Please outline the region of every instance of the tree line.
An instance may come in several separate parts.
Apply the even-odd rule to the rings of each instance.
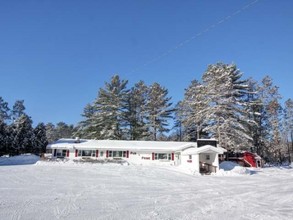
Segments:
[[[157,83],[148,86],[142,81],[137,82],[133,87],[129,89],[126,87],[128,82],[127,80],[121,80],[119,76],[115,74],[110,81],[105,83],[105,88],[100,88],[97,98],[91,103],[87,104],[82,115],[85,119],[79,123],[75,134],[83,138],[98,139],[129,140],[160,140],[162,135],[170,130],[169,125],[169,119],[172,119],[174,110],[170,101],[171,99],[168,95],[168,90]]]
[[[268,161],[276,162],[291,161],[290,154],[293,150],[292,140],[293,132],[293,102],[290,98],[286,101],[284,106],[281,105],[281,95],[279,94],[278,87],[273,84],[273,80],[267,75],[259,83],[251,78],[247,79],[243,78],[242,73],[235,64],[230,64],[218,63],[208,66],[207,70],[203,73],[201,81],[193,80],[187,89],[185,90],[184,99],[177,104],[175,120],[176,120],[176,128],[175,139],[184,140],[195,140],[202,137],[213,137],[217,139],[222,147],[232,151],[243,150],[249,150],[257,153]]]
[[[44,152],[47,144],[62,138],[70,138],[77,137],[89,139],[134,140],[195,141],[200,138],[216,138],[221,146],[229,150],[237,151],[242,150],[249,150],[257,153],[268,161],[276,162],[291,161],[290,155],[293,151],[293,102],[290,98],[283,103],[278,88],[270,77],[266,75],[259,83],[251,78],[244,78],[242,73],[235,64],[216,63],[208,66],[206,71],[202,74],[201,79],[195,79],[191,81],[189,86],[185,89],[184,98],[174,105],[171,101],[168,90],[157,82],[148,85],[141,80],[129,88],[127,80],[121,79],[118,75],[114,75],[109,82],[105,82],[104,87],[99,89],[97,97],[90,103],[85,106],[82,114],[83,119],[75,126],[60,122],[55,125],[51,123],[46,124],[40,123],[33,129],[31,117],[26,114],[23,100],[16,102],[10,111],[7,103],[0,96],[0,154],[37,153]]]
[[[0,96],[0,156],[5,155],[17,155],[25,153],[31,153],[39,155],[46,152],[46,147],[49,142],[55,141],[63,137],[67,138],[71,138],[74,131],[74,125],[68,125],[63,122],[59,122],[56,126],[51,123],[46,124],[42,123],[38,123],[34,128],[32,118],[25,113],[25,109],[24,100],[17,100],[13,106],[10,110],[8,103],[4,101],[4,99]]]
[[[245,80],[242,73],[235,64],[216,63],[208,66],[207,70],[202,75],[201,80],[196,79],[192,80],[189,86],[185,89],[184,98],[174,106],[166,88],[157,83],[148,86],[141,80],[131,88],[127,87],[128,81],[121,79],[118,75],[114,75],[109,82],[106,82],[104,87],[99,89],[98,95],[94,101],[86,105],[82,114],[83,119],[77,126],[75,135],[83,138],[98,139],[129,140],[154,140],[195,141],[199,138],[216,138],[221,146],[229,150],[249,150],[257,153],[268,161],[279,162],[290,160],[290,154],[293,150],[292,140],[293,132],[293,101],[289,98],[282,107],[278,86],[273,85],[273,80],[268,76],[264,77],[260,83],[250,78]]]

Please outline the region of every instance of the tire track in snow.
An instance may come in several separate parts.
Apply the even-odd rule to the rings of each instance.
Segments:
[[[23,202],[21,203],[23,204],[18,204],[18,205],[14,210],[14,211],[11,216],[11,220],[19,220],[23,219],[23,218],[25,215],[26,211],[30,209],[32,206],[32,200],[27,200]]]
[[[73,193],[68,194],[70,195],[63,195],[59,196],[58,202],[54,208],[53,211],[54,217],[57,219],[64,219],[75,213],[78,213],[79,206],[76,203],[81,196],[83,194],[79,193],[75,194]],[[60,199],[61,198],[63,199]]]

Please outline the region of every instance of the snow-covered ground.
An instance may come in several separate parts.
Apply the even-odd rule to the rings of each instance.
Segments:
[[[110,219],[191,219],[262,219],[266,220],[275,219],[293,219],[293,169],[279,168],[266,168],[254,171],[254,174],[229,175],[221,176],[199,176],[189,175],[181,172],[180,168],[151,166],[144,166],[132,165],[126,166],[115,164],[78,164],[71,162],[39,162],[35,165],[0,166],[0,220],[13,219]]]
[[[39,156],[34,155],[30,154],[23,154],[25,155],[20,155],[12,157],[6,156],[4,156],[0,157],[0,166],[5,165],[21,165],[30,164],[34,164],[40,159]]]

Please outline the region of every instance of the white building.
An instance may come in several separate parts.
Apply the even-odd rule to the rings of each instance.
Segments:
[[[122,159],[135,164],[166,164],[178,166],[179,165],[185,166],[201,173],[217,172],[219,168],[219,155],[223,154],[226,150],[218,146],[216,140],[212,139],[201,139],[197,142],[172,142],[150,141],[134,141],[112,140],[102,140],[70,139],[61,139],[47,146],[47,150],[52,150],[52,156],[56,158],[83,159],[81,158],[94,159],[108,159],[113,160],[118,159]]]

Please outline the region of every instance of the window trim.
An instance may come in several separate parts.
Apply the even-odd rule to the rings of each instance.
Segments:
[[[78,152],[77,156],[80,157],[96,157],[96,149],[81,149],[79,150],[78,151]],[[85,154],[83,153],[87,151],[91,151],[91,153],[89,154]]]
[[[170,153],[154,153],[154,160],[165,161],[171,161],[172,159],[172,154]]]
[[[108,150],[108,158],[127,158],[127,151],[117,150]]]
[[[56,157],[59,158],[65,158],[67,153],[67,149],[56,149]]]

